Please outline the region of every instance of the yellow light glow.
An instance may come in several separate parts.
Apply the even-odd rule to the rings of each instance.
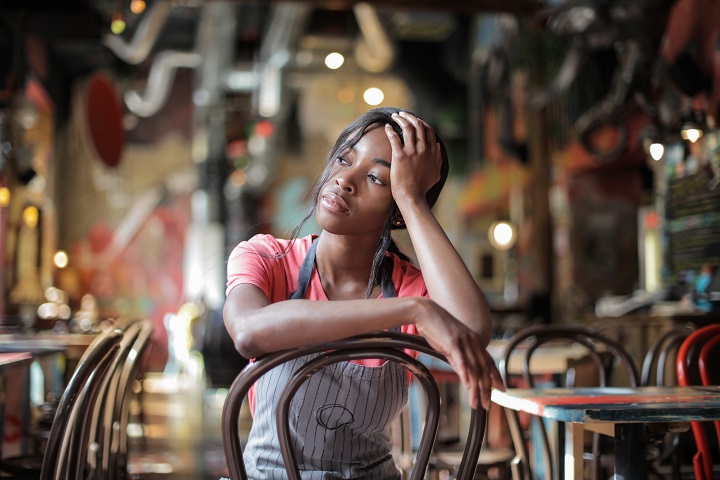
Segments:
[[[371,87],[364,91],[363,98],[366,103],[372,106],[380,105],[384,99],[384,94],[382,90],[376,87]]]
[[[143,0],[132,0],[130,4],[130,8],[131,12],[135,14],[139,14],[143,12],[145,10],[146,6],[146,2]]]
[[[126,24],[122,18],[114,18],[111,23],[111,31],[115,34],[117,35],[123,33],[126,27]]]
[[[5,207],[9,205],[11,197],[11,194],[9,188],[5,187],[0,187],[0,207]]]
[[[516,241],[515,227],[508,222],[501,221],[492,224],[489,230],[488,235],[490,243],[496,248],[503,250],[507,250],[513,246]]]
[[[352,103],[355,99],[355,93],[353,89],[349,87],[345,87],[338,91],[337,95],[337,99],[340,103],[344,104],[348,104]]]
[[[686,139],[692,143],[694,143],[702,136],[703,132],[696,128],[687,128],[689,129],[684,129],[681,133],[682,138]]]
[[[39,217],[39,212],[37,208],[33,206],[27,206],[23,211],[22,217],[24,221],[28,226],[32,227],[36,227]]]
[[[337,69],[343,65],[344,61],[344,56],[337,52],[332,52],[325,57],[325,64],[328,68],[333,70]]]
[[[55,253],[53,260],[55,265],[55,266],[59,268],[63,268],[67,267],[69,260],[67,253],[61,250],[60,250]]]

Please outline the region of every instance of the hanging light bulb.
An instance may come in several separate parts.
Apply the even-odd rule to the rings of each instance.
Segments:
[[[691,125],[687,125],[682,128],[681,134],[682,138],[691,142],[691,143],[695,143],[703,134],[702,130]]]
[[[650,155],[653,160],[658,161],[663,157],[664,151],[664,147],[661,143],[655,142],[649,146],[649,153]]]
[[[491,224],[488,234],[490,243],[496,248],[500,250],[508,250],[516,243],[517,239],[516,229],[514,225],[507,221],[498,221]]]

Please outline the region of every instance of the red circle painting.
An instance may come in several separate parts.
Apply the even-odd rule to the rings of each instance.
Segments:
[[[102,162],[111,167],[116,167],[120,162],[125,143],[125,131],[122,124],[122,108],[113,82],[106,73],[95,73],[91,77],[86,88],[86,119],[90,140]]]

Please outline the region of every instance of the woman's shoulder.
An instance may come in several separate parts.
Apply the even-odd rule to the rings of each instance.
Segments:
[[[311,235],[295,239],[288,239],[278,238],[270,234],[257,234],[249,239],[238,244],[237,248],[244,251],[252,251],[264,255],[279,256],[277,257],[297,254],[304,255],[307,251],[312,242],[313,238]]]

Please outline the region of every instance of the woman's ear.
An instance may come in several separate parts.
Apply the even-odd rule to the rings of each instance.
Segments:
[[[401,214],[398,211],[393,217],[392,224],[396,227],[400,227],[404,226],[404,221]]]

